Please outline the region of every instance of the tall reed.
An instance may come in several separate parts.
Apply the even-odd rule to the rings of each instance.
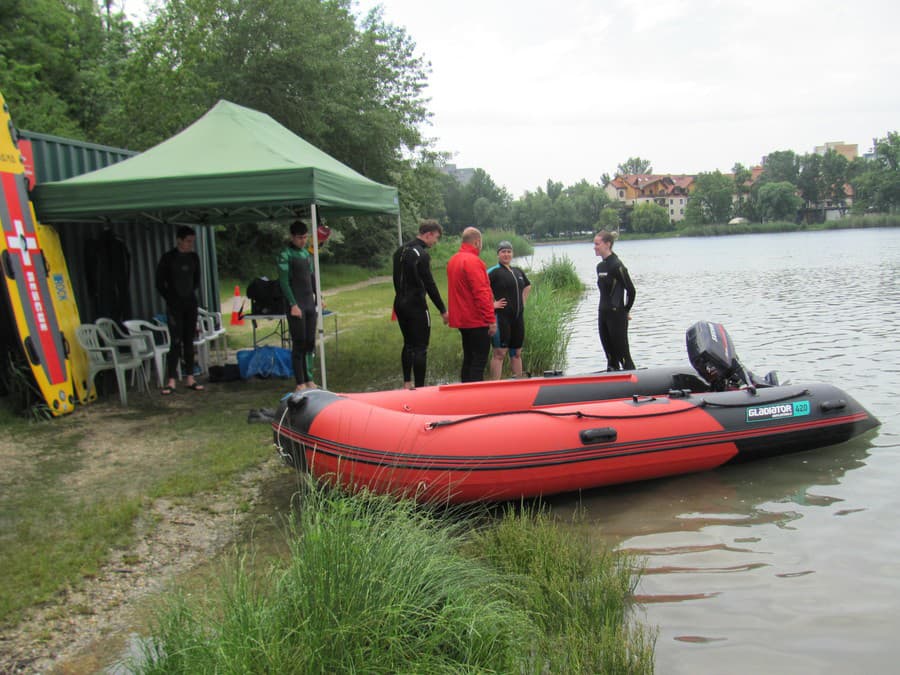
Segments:
[[[549,370],[559,370],[564,367],[572,330],[569,324],[583,290],[583,285],[578,276],[572,261],[567,258],[554,257],[542,270],[531,277],[532,287],[525,310],[525,345],[523,351],[524,370],[538,376]]]

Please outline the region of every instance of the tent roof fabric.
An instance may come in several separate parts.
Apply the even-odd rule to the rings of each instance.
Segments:
[[[325,215],[350,215],[366,213],[399,213],[398,189],[370,180],[313,146],[265,114],[222,100],[195,122],[176,135],[138,155],[111,166],[66,180],[40,184],[35,188],[34,201],[41,222],[113,221],[140,224],[152,223],[219,224],[291,219],[298,216],[298,208],[313,204]]]

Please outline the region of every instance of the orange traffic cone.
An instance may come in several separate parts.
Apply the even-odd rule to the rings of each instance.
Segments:
[[[243,325],[244,321],[242,316],[243,300],[240,293],[239,285],[235,285],[233,304],[230,325],[235,326]]]

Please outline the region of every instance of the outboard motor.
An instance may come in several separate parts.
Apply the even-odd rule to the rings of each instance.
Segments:
[[[689,360],[700,376],[708,382],[713,390],[720,391],[745,385],[754,393],[756,386],[770,386],[777,383],[777,378],[773,372],[768,375],[765,382],[756,381],[752,374],[746,370],[737,357],[732,340],[722,324],[699,320],[686,331],[686,342]]]

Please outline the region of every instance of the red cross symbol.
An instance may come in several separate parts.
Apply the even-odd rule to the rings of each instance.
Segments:
[[[7,245],[10,250],[19,250],[23,259],[25,267],[32,267],[30,252],[38,249],[36,237],[32,236],[26,236],[23,223],[20,219],[15,219],[14,223],[16,234],[7,236]]]

